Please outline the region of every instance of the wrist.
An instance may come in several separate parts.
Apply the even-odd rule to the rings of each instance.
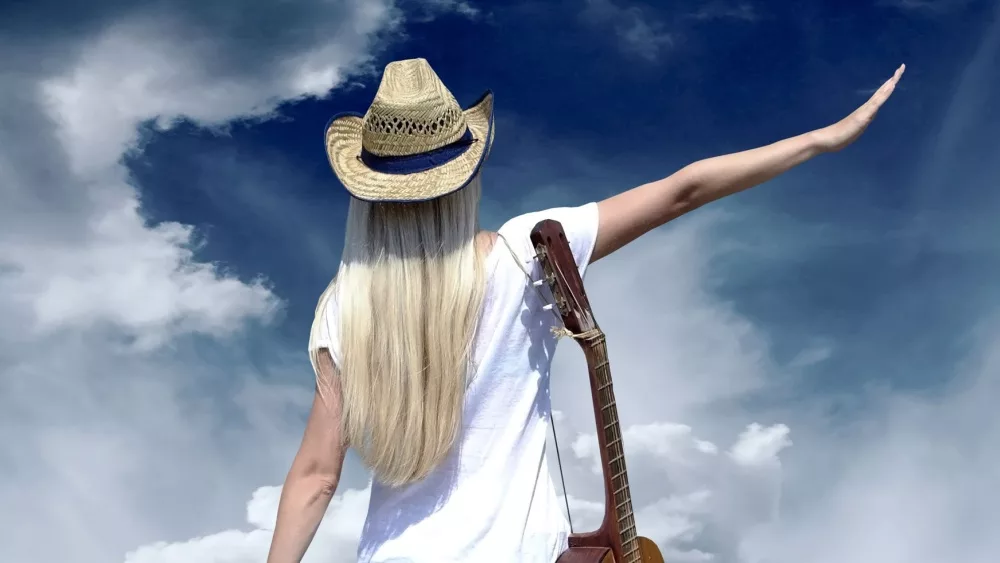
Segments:
[[[804,136],[805,138],[806,150],[810,157],[816,156],[824,153],[831,152],[832,148],[828,142],[830,135],[827,127],[825,127],[808,132]]]

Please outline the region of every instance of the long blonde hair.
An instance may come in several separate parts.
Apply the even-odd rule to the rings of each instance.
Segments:
[[[481,184],[478,174],[466,188],[431,201],[411,203],[370,203],[352,198],[348,212],[344,249],[339,271],[320,299],[310,337],[312,341],[330,300],[335,299],[340,342],[339,381],[343,399],[342,430],[345,442],[356,450],[379,482],[395,487],[425,478],[448,455],[460,432],[467,379],[471,373],[472,349],[485,289],[484,254],[477,241]],[[320,392],[331,383],[318,380]]]

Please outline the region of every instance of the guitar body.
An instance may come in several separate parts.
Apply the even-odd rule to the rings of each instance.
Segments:
[[[597,434],[598,448],[605,495],[605,513],[598,530],[585,533],[571,533],[568,539],[568,549],[560,555],[556,563],[663,563],[664,559],[658,547],[650,539],[637,535],[625,462],[625,453],[613,388],[604,334],[597,325],[576,263],[561,225],[554,220],[543,220],[534,227],[530,236],[545,276],[536,286],[547,282],[563,325],[563,333],[572,336],[582,348],[587,361]]]
[[[570,541],[571,547],[567,550],[557,559],[557,563],[617,563],[610,548],[573,546],[575,536],[571,536]],[[653,541],[640,535],[637,539],[639,544],[639,563],[664,563],[664,559],[659,549]]]
[[[602,548],[596,547],[571,547],[563,552],[555,563],[616,563],[611,549],[606,547]]]

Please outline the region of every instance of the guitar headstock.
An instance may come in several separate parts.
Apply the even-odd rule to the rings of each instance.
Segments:
[[[579,270],[561,224],[555,220],[547,219],[535,225],[530,234],[530,239],[543,269],[544,281],[550,288],[556,307],[565,327],[574,334],[581,334],[597,327]]]

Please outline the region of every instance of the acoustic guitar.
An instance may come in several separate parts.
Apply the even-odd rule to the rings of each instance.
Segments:
[[[558,558],[557,563],[663,563],[664,559],[658,547],[650,539],[637,535],[625,462],[623,445],[604,334],[597,325],[576,264],[561,224],[553,220],[544,220],[535,225],[529,235],[544,273],[544,281],[549,287],[565,329],[582,347],[588,367],[605,493],[605,509],[602,522],[597,530],[584,533],[572,533],[568,540],[568,549]]]

